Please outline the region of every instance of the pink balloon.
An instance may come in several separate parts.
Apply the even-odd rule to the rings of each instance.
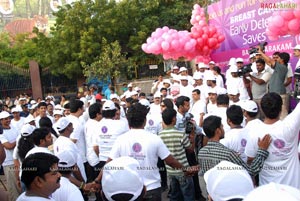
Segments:
[[[294,18],[294,14],[292,10],[288,11],[283,11],[282,10],[281,15],[283,18],[284,19],[288,21]]]
[[[148,38],[147,41],[148,44],[154,43],[152,42],[154,41],[153,38]]]
[[[168,51],[170,46],[168,42],[167,41],[163,41],[161,44],[161,46],[164,51]]]
[[[291,20],[288,24],[288,26],[289,30],[294,31],[295,31],[299,30],[300,26],[300,21],[298,19],[295,19]]]
[[[147,44],[145,43],[143,44],[142,45],[142,50],[147,53],[148,53],[147,46]]]
[[[294,10],[293,13],[294,14],[296,18],[300,19],[300,10],[296,9],[298,10]]]
[[[268,36],[268,38],[272,41],[278,40],[280,38],[277,36]]]
[[[171,43],[172,48],[174,49],[178,49],[179,45],[179,44],[178,40],[173,40]]]
[[[219,35],[218,40],[219,43],[223,42],[225,39],[224,35]]]
[[[213,48],[217,43],[217,40],[214,38],[209,38],[208,41],[208,46],[209,48]]]
[[[273,24],[278,27],[279,27],[283,26],[284,22],[284,20],[281,16],[277,15],[278,16],[275,16],[271,19],[275,22],[277,23]]]
[[[200,26],[203,26],[207,23],[203,20],[200,20],[199,23]]]

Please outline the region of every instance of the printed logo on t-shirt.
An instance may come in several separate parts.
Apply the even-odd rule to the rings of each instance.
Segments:
[[[276,148],[281,149],[285,147],[285,142],[284,141],[280,139],[276,139],[273,143]]]
[[[107,133],[108,130],[106,126],[103,126],[101,129],[102,133],[105,133],[103,134]]]
[[[142,149],[142,147],[140,143],[134,143],[132,147],[133,151],[137,153],[139,153]]]
[[[247,141],[247,140],[243,138],[241,141],[241,145],[242,147],[246,147]]]
[[[151,127],[154,123],[154,122],[151,118],[148,122]]]

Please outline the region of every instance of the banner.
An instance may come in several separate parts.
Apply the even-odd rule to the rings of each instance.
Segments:
[[[219,31],[225,35],[225,40],[221,45],[221,47],[212,53],[211,57],[223,70],[227,69],[229,59],[233,57],[236,58],[240,57],[244,59],[244,64],[249,63],[249,55],[248,51],[251,47],[263,42],[269,42],[265,50],[266,54],[270,56],[275,52],[289,52],[291,57],[290,62],[294,70],[297,60],[299,59],[293,57],[293,47],[297,44],[296,38],[300,38],[298,36],[292,37],[288,35],[279,39],[280,40],[270,42],[265,32],[268,24],[268,19],[275,11],[291,9],[295,9],[300,6],[295,3],[289,4],[290,8],[286,2],[279,3],[277,0],[270,1],[258,0],[222,0],[213,4],[208,7],[209,23],[215,25]],[[277,6],[275,9],[275,3]]]

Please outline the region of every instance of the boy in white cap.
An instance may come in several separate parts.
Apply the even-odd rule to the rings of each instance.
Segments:
[[[123,156],[115,159],[106,164],[103,169],[102,182],[101,180],[102,185],[102,189],[101,193],[103,200],[126,201],[133,200],[138,201],[142,201],[145,194],[146,190],[142,176],[139,162],[133,158],[127,156]]]
[[[20,112],[22,112],[22,108],[19,106],[15,106],[17,107],[12,108],[11,112],[13,115],[13,119],[11,121],[11,125],[17,129],[19,132],[24,124],[24,120],[25,118],[20,116]]]

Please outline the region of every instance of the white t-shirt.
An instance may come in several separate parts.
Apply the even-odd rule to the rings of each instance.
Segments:
[[[220,142],[222,144],[232,150],[238,153],[241,159],[245,162],[247,162],[247,157],[245,154],[245,148],[249,137],[247,132],[245,132],[243,128],[237,128],[235,129],[231,129],[225,133],[225,138],[221,139]]]
[[[162,118],[161,114],[157,115],[159,114],[151,114],[149,112],[146,118],[146,124],[144,128],[147,131],[154,134],[158,135],[158,134],[162,129]]]
[[[222,76],[220,75],[215,76],[216,78],[216,85],[219,87],[224,88],[224,81]]]
[[[74,139],[77,140],[76,143],[75,143],[78,148],[78,150],[80,154],[83,161],[83,163],[87,162],[86,155],[86,145],[84,133],[84,128],[85,122],[81,121],[80,120],[80,119],[73,115],[70,115],[67,117],[72,124],[74,129],[70,136],[70,139]]]
[[[99,160],[102,161],[106,161],[109,157],[110,152],[117,138],[128,131],[128,127],[123,120],[116,120],[104,118],[99,122],[99,126],[100,128],[96,135],[93,136],[93,140],[94,146],[97,145],[99,146]]]
[[[52,198],[56,201],[84,201],[84,200],[80,191],[75,185],[70,182],[67,178],[62,176],[60,180],[60,188],[59,188],[52,194]]]
[[[143,129],[132,129],[119,137],[116,141],[112,149],[110,154],[110,158],[113,159],[123,156],[128,156],[134,158],[139,162],[141,170],[142,175],[147,191],[161,187],[160,180],[160,175],[157,166],[158,156],[163,160],[168,157],[170,153],[166,146],[163,142],[159,136],[153,134],[148,132]]]
[[[45,147],[40,147],[36,146],[30,150],[26,155],[25,158],[32,154],[37,153],[44,153],[53,154],[49,149]]]
[[[85,128],[85,136],[87,151],[87,160],[90,165],[93,166],[97,165],[100,161],[99,162],[99,158],[94,150],[93,145],[93,136],[97,136],[101,128],[100,127],[100,122],[93,119],[89,119],[86,123]]]
[[[216,107],[213,111],[213,112],[206,114],[203,119],[207,118],[209,116],[214,115],[220,117],[222,122],[224,131],[225,133],[230,130],[230,127],[227,122],[227,117],[226,113],[227,107]]]
[[[16,201],[57,201],[55,200],[50,197],[48,199],[46,198],[35,196],[26,196],[26,192],[23,193],[18,197]]]
[[[59,136],[56,141],[55,141],[53,145],[54,153],[56,155],[60,152],[67,151],[71,151],[75,153],[77,153],[77,159],[76,163],[78,167],[80,170],[82,176],[85,181],[87,180],[87,176],[86,175],[84,166],[83,161],[83,160],[77,146],[76,145],[71,139],[64,136]]]
[[[240,100],[248,100],[249,98],[249,96],[243,80],[244,79],[239,77],[235,78],[237,77],[232,77],[231,79],[227,80],[227,87],[228,91],[233,90],[232,88],[236,88],[238,91],[240,95]]]
[[[300,58],[297,62],[296,67],[295,65],[295,69],[300,68]]]
[[[264,165],[259,175],[260,186],[272,182],[289,185],[298,189],[300,188],[300,170],[299,161],[297,148],[298,144],[298,135],[300,128],[300,104],[298,104],[291,114],[289,114],[283,121],[279,120],[272,124],[267,124],[263,123],[256,126],[255,130],[250,130],[250,139],[246,146],[245,152],[248,157],[255,157],[258,149],[258,138],[262,139],[265,134],[270,134],[272,138],[272,142],[268,148],[269,154],[268,158],[265,160]]]
[[[34,118],[36,119],[35,120],[36,128],[40,128],[39,123],[39,122],[41,118],[42,117],[38,116]],[[54,123],[54,118],[52,116],[48,115],[46,116],[52,121],[50,122]]]
[[[149,112],[150,114],[159,115],[161,114],[161,111],[160,104],[152,103],[150,104],[150,108]]]
[[[15,127],[16,128],[18,132],[20,132],[22,127],[23,127],[25,118],[23,117],[19,117],[21,118],[17,121],[13,119],[11,121],[11,126]]]
[[[212,104],[210,101],[207,105],[207,114],[215,113],[215,111],[217,108],[217,104],[215,103],[216,104]]]
[[[3,129],[3,134],[0,135],[0,140],[2,144],[7,143],[5,142],[12,143],[16,142],[17,136],[18,138],[19,132],[13,127],[9,128],[11,129]],[[13,153],[14,149],[8,149],[4,148],[6,156],[6,157],[2,165],[3,166],[13,165]]]
[[[180,85],[180,92],[179,96],[186,96],[190,98],[191,101],[192,99],[192,92],[194,89],[194,87],[193,86],[189,84],[189,85],[186,86]]]
[[[198,100],[194,103],[192,104],[189,112],[192,114],[193,114],[194,118],[193,118],[195,121],[197,125],[199,125],[200,117],[200,115],[201,113],[206,114],[206,106],[205,102],[200,99],[201,100]]]

